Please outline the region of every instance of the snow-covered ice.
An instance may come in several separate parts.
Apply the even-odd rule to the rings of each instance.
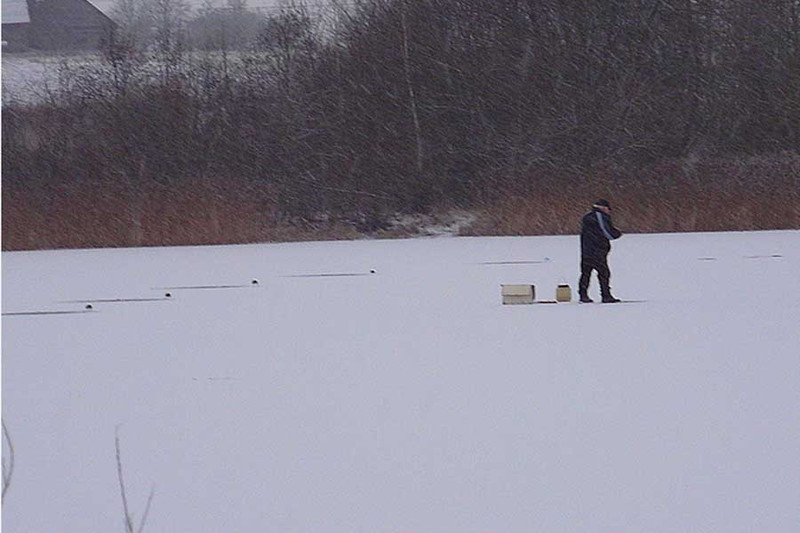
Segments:
[[[234,246],[2,253],[3,313],[83,309],[83,300],[161,297],[167,287],[242,283],[242,289],[171,290],[173,299],[153,302],[95,303],[93,313],[2,317],[2,413],[15,449],[15,471],[2,508],[4,533],[124,531],[114,446],[115,432],[119,433],[129,506],[138,520],[153,486],[155,493],[145,532],[506,533],[553,532],[798,532],[800,525],[800,231],[626,236],[615,242],[610,262],[616,295],[644,303],[501,306],[500,283],[534,283],[540,299],[553,299],[557,283],[577,284],[578,237],[452,238]],[[296,277],[322,273],[365,274],[339,277]]]

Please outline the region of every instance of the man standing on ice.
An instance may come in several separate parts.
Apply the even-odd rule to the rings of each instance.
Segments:
[[[600,199],[592,206],[592,210],[582,217],[581,232],[581,274],[579,282],[579,301],[583,303],[590,303],[594,301],[587,295],[592,271],[596,269],[599,279],[603,303],[615,303],[620,301],[612,295],[610,287],[610,271],[607,260],[611,247],[610,241],[621,237],[622,233],[613,226],[610,215],[611,209],[609,202],[604,199]]]

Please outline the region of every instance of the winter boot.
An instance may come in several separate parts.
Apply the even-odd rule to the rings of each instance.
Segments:
[[[585,293],[581,293],[579,297],[579,302],[584,303],[591,303],[595,302]]]
[[[616,298],[610,294],[609,294],[602,297],[602,303],[617,303],[621,301],[621,300]]]

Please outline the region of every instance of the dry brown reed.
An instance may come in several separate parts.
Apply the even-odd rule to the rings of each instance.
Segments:
[[[268,190],[259,190],[243,182],[222,187],[210,180],[188,180],[181,183],[166,185],[150,184],[137,190],[119,183],[74,183],[67,185],[3,189],[3,250],[199,245],[356,238],[358,233],[349,224],[334,220],[285,219],[278,215]]]
[[[575,234],[580,216],[597,197],[607,197],[614,207],[615,223],[625,231],[638,233],[791,229],[800,228],[800,157],[796,153],[736,159],[707,158],[694,161],[672,161],[639,171],[599,167],[588,173],[544,171],[508,178],[491,199],[472,207],[478,218],[462,235],[518,235]],[[125,182],[83,182],[50,186],[43,184],[3,189],[3,250],[196,245],[342,239],[354,239],[368,235],[354,221],[321,214],[313,218],[281,217],[274,191],[243,180],[239,182],[199,179],[170,184],[149,184],[136,188]],[[380,231],[379,237],[409,236],[408,232]]]
[[[708,158],[700,161],[672,161],[638,172],[612,168],[599,168],[588,175],[571,175],[554,177],[552,173],[532,178],[524,191],[512,186],[500,199],[487,204],[479,220],[468,232],[473,235],[517,235],[572,234],[577,233],[579,218],[595,200],[601,197],[609,199],[614,207],[614,222],[625,230],[638,233],[765,230],[800,228],[800,158],[795,153],[735,159]]]

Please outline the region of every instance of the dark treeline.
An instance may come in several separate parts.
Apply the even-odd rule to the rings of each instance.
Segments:
[[[772,228],[797,226],[800,131],[800,0],[400,0],[360,0],[321,21],[299,2],[256,20],[243,10],[203,11],[202,18],[180,24],[166,17],[145,46],[124,29],[107,42],[100,61],[89,66],[63,66],[59,82],[38,106],[4,105],[2,126],[4,225],[22,224],[21,213],[38,210],[45,219],[56,194],[81,196],[90,187],[97,199],[112,196],[119,202],[99,216],[123,220],[111,244],[170,243],[165,206],[155,207],[152,198],[177,198],[219,232],[228,219],[218,213],[223,198],[226,212],[247,211],[248,225],[336,216],[359,221],[365,230],[379,228],[392,213],[505,204],[510,196],[570,205],[582,204],[604,186],[608,194],[634,188],[640,196],[673,194],[670,201],[703,203],[712,195],[735,201],[734,191],[779,198],[783,208],[770,207]],[[160,236],[142,234],[146,218],[162,217]],[[29,230],[16,247],[35,247]],[[212,199],[193,204],[186,195]]]

